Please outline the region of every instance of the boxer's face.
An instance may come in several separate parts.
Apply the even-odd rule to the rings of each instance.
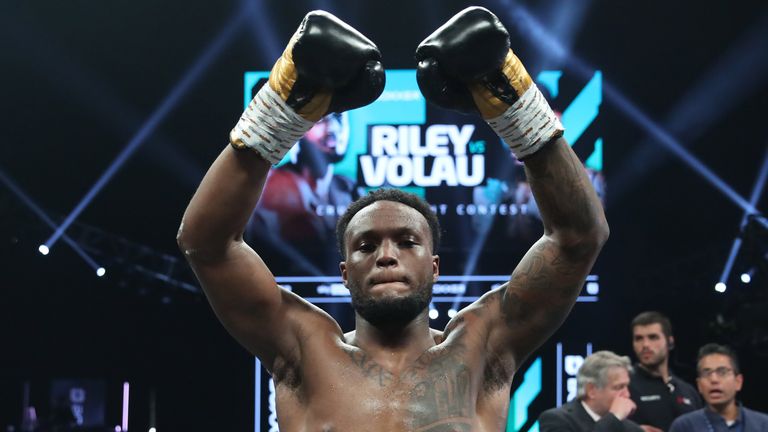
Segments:
[[[351,219],[345,235],[346,261],[340,264],[343,281],[350,291],[354,308],[358,314],[376,326],[387,325],[405,325],[426,309],[431,299],[432,287],[438,276],[439,257],[432,254],[432,237],[427,221],[418,211],[406,205],[390,201],[378,201],[361,210]]]

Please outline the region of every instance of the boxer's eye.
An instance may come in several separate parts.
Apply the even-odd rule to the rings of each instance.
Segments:
[[[357,250],[362,252],[367,253],[371,252],[375,250],[375,246],[371,243],[365,242],[366,243],[362,243],[358,246]]]

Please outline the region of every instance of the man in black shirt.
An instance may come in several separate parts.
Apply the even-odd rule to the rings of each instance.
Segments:
[[[630,418],[642,426],[646,432],[667,431],[675,418],[683,414],[693,411],[702,407],[701,399],[694,387],[673,375],[669,369],[669,351],[675,347],[670,320],[660,312],[650,311],[639,314],[632,322],[633,348],[638,361],[632,374],[629,388],[632,400],[636,403],[637,409]]]

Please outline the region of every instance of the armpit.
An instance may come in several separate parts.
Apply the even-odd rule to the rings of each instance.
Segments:
[[[302,383],[302,377],[297,363],[294,359],[279,357],[274,362],[273,367],[272,376],[275,383],[284,385],[293,390],[298,389]]]
[[[488,393],[496,392],[510,385],[512,381],[516,368],[514,362],[511,358],[506,359],[499,355],[489,351],[487,357],[484,367],[483,380],[483,390]]]

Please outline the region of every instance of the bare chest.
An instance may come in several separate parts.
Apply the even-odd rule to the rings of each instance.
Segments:
[[[419,431],[478,431],[476,415],[478,399],[482,391],[483,367],[461,350],[454,348],[448,349],[436,349],[426,352],[413,363],[399,370],[385,367],[361,350],[347,349],[331,360],[304,366],[300,387],[292,388],[278,384],[278,417],[282,430],[312,430],[335,431],[357,430],[382,431],[402,430]]]

